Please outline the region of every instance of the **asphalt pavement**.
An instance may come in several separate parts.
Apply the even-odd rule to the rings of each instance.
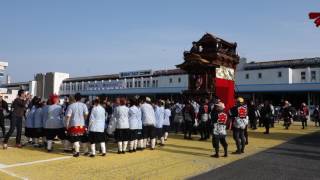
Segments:
[[[315,133],[299,137],[288,142],[246,158],[234,162],[230,164],[216,169],[190,179],[195,180],[245,180],[320,180],[320,131]]]

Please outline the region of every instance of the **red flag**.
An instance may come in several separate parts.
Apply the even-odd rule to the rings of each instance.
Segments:
[[[320,17],[318,18],[314,21],[317,27],[319,27],[320,25]]]
[[[309,18],[311,19],[315,19],[314,23],[315,23],[318,28],[320,25],[320,13],[316,12],[312,12],[310,13],[309,14]]]
[[[309,18],[312,19],[320,18],[320,13],[312,12],[310,13],[309,14]]]

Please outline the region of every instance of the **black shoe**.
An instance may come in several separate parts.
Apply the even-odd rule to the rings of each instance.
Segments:
[[[47,149],[47,152],[52,152],[54,150],[51,149]]]
[[[136,152],[136,149],[134,149],[133,152]]]
[[[84,156],[89,156],[90,154],[91,153],[88,152],[84,153]]]
[[[91,153],[89,157],[94,158],[96,156],[92,154]]]
[[[159,144],[159,146],[165,146],[165,144]]]
[[[233,154],[241,154],[241,151],[238,151],[238,150],[232,153]]]
[[[127,152],[123,151],[122,150],[122,154],[125,154]]]
[[[250,143],[246,142],[245,144],[248,145]]]
[[[228,157],[228,154],[224,154],[223,158],[224,157]]]
[[[79,157],[80,155],[79,151],[78,153],[76,153],[72,156],[75,157]]]
[[[211,157],[218,158],[219,158],[219,154],[213,154],[215,155],[211,155]]]
[[[134,150],[129,150],[129,153],[132,153],[133,151]]]
[[[118,151],[118,154],[122,154],[122,151]]]
[[[152,151],[156,149],[155,148],[151,148]]]
[[[241,150],[241,153],[244,153],[244,150]]]

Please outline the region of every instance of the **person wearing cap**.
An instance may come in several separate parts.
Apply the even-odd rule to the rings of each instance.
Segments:
[[[309,111],[307,106],[306,103],[302,103],[300,108],[299,111],[299,115],[302,125],[302,129],[306,129],[304,128],[307,127],[307,122],[309,114]]]
[[[151,104],[151,100],[149,97],[145,97],[147,98],[143,99],[143,102],[141,106],[141,110],[143,127],[143,138],[144,136],[143,148],[146,148],[148,138],[149,139],[151,140],[151,150],[154,150],[155,148],[156,139],[155,138],[155,127],[156,121],[155,112]]]
[[[3,137],[4,137],[6,133],[5,132],[5,121],[4,121],[6,117],[6,114],[10,113],[9,112],[8,104],[3,98],[1,94],[0,97],[0,127],[2,131],[3,135]]]
[[[289,129],[290,126],[292,121],[293,116],[290,107],[291,109],[291,106],[289,102],[288,101],[284,101],[284,107],[283,105],[282,110],[281,117],[283,118],[284,122],[285,129]]]
[[[66,124],[69,140],[73,145],[75,151],[73,156],[75,157],[79,157],[80,155],[80,142],[84,142],[85,138],[84,136],[86,132],[85,121],[87,119],[89,112],[87,107],[86,104],[82,103],[81,101],[82,97],[80,93],[76,93],[75,96],[75,100],[76,102],[69,105],[67,109],[66,116]],[[89,153],[88,152],[88,145],[87,143],[83,143],[84,148],[85,150],[85,154]]]
[[[56,136],[61,140],[64,146],[65,150],[68,148],[68,143],[66,140],[65,127],[63,119],[63,107],[59,105],[59,97],[56,95],[51,95],[46,106],[42,108],[42,116],[44,132],[46,138],[47,144],[46,148],[48,152],[52,152],[53,150],[53,141]]]
[[[233,120],[233,137],[236,143],[237,149],[238,150],[234,153],[236,154],[239,154],[244,153],[246,142],[245,134],[244,133],[246,128],[248,124],[248,112],[246,104],[245,105],[244,100],[242,97],[238,97],[237,99],[237,103],[234,107],[230,109],[229,114],[229,115]]]
[[[3,149],[7,149],[8,145],[7,146],[8,141],[15,129],[17,129],[16,138],[16,147],[18,148],[22,148],[21,142],[22,126],[22,122],[25,115],[26,109],[27,100],[26,98],[26,94],[24,90],[20,89],[18,92],[18,96],[13,102],[11,106],[12,110],[12,115],[10,121],[10,128],[6,135],[5,136],[3,143]]]
[[[215,151],[215,154],[211,156],[214,157],[219,158],[219,144],[221,143],[223,147],[224,151],[224,157],[227,157],[228,155],[228,145],[226,141],[227,130],[226,132],[226,130],[228,117],[226,113],[224,111],[225,107],[224,103],[220,102],[218,102],[214,107],[215,109],[211,114],[213,126],[213,130],[212,145]]]

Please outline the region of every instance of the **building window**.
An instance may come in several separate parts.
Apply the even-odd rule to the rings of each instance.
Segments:
[[[278,72],[278,76],[279,78],[282,77],[282,72]]]
[[[249,74],[246,74],[245,78],[246,76],[246,79],[249,79]]]
[[[155,87],[155,80],[153,80],[152,83],[152,87]]]
[[[172,83],[173,81],[171,77],[169,80],[169,83]]]
[[[138,87],[141,87],[141,81],[138,81]]]
[[[129,82],[127,82],[127,88],[129,88]]]
[[[301,80],[305,80],[306,78],[306,72],[301,72]]]
[[[143,87],[146,87],[146,81],[143,81]]]
[[[132,82],[129,82],[129,87],[132,88],[133,84]]]
[[[316,80],[316,71],[311,71],[311,80]]]
[[[150,87],[150,81],[148,79],[147,83],[147,87]]]
[[[179,77],[178,79],[178,83],[181,83],[181,78]]]
[[[263,78],[262,77],[262,73],[259,73],[258,76],[259,79]]]
[[[135,81],[134,85],[135,83],[135,87],[137,87],[137,81]]]

